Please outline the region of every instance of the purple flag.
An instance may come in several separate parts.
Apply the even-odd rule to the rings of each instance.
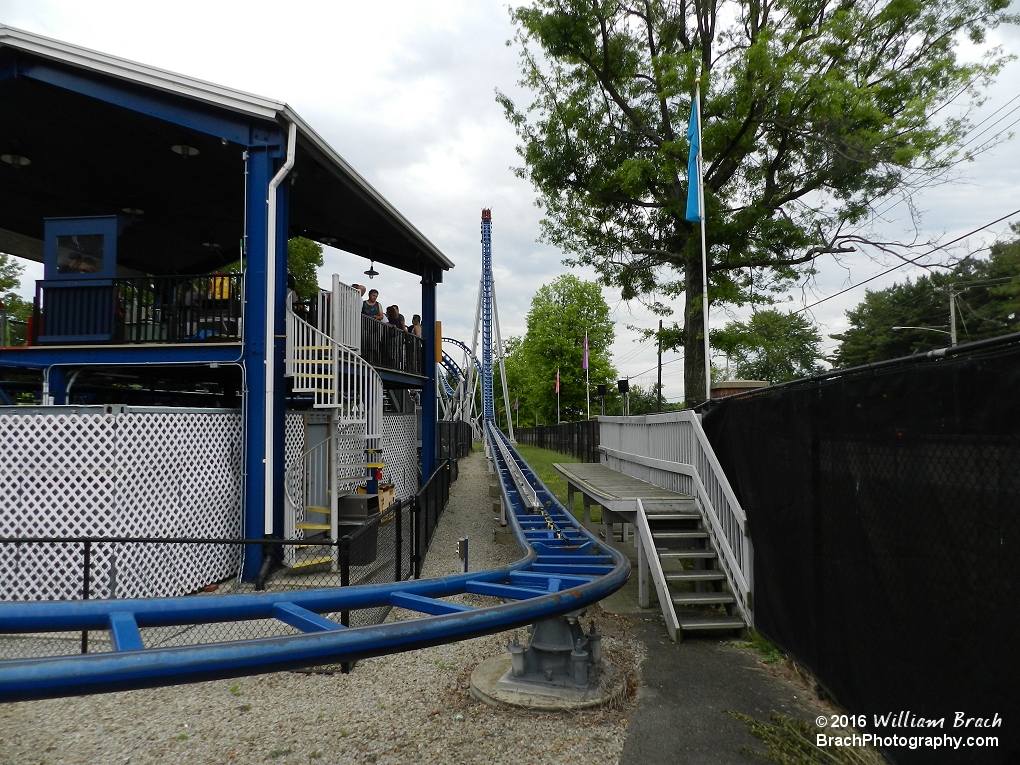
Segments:
[[[582,369],[587,371],[589,367],[589,356],[588,339],[587,332],[585,332],[584,341],[584,351]]]

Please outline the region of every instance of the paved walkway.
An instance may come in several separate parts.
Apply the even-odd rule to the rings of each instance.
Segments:
[[[641,609],[638,603],[635,571],[622,589],[600,602],[603,609],[631,620],[635,636],[646,646],[646,658],[642,666],[642,682],[637,692],[639,705],[629,724],[621,765],[749,765],[754,761],[740,749],[762,750],[760,743],[749,734],[747,726],[726,712],[732,709],[768,723],[773,713],[813,721],[823,710],[813,702],[807,689],[788,681],[777,671],[760,663],[758,654],[730,636],[711,638],[703,636],[686,637],[680,645],[670,641],[652,591],[653,609]],[[632,542],[615,544],[636,565],[636,553]]]

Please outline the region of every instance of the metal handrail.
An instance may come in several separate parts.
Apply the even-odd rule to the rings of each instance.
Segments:
[[[610,461],[610,466],[656,485],[668,484],[662,474],[685,476],[685,486],[663,486],[694,496],[706,520],[707,529],[720,556],[719,560],[735,595],[738,608],[748,625],[753,625],[753,548],[747,527],[746,516],[729,483],[694,412],[683,411],[664,414],[629,417],[608,417],[600,419],[600,449]],[[653,436],[663,429],[667,431],[661,440]]]
[[[642,500],[636,499],[636,520],[638,563],[639,604],[643,609],[649,606],[647,587],[647,572],[651,570],[652,580],[656,590],[667,629],[671,639],[676,642],[680,633],[680,625],[668,587],[644,508]]]

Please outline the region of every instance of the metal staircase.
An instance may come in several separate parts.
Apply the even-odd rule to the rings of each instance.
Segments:
[[[666,500],[637,500],[637,508],[635,530],[639,538],[639,602],[642,607],[649,607],[648,575],[652,578],[670,637],[679,642],[684,631],[743,630],[746,624],[737,600],[729,589],[726,574],[718,565],[719,556],[695,498]]]
[[[295,314],[291,305],[287,307],[286,375],[293,380],[292,392],[313,394],[314,408],[330,411],[329,437],[310,448],[288,467],[285,483],[286,491],[285,535],[291,540],[305,535],[327,533],[330,539],[337,539],[337,514],[331,510],[340,496],[352,492],[366,480],[366,471],[382,448],[382,414],[383,390],[381,378],[374,368],[360,356],[359,348],[344,344]],[[318,314],[322,325],[341,335],[347,342],[360,344],[360,297],[356,291],[334,278],[332,300],[320,300]],[[286,562],[293,567],[319,565],[327,560],[303,559],[298,549]],[[353,325],[359,332],[348,331]]]

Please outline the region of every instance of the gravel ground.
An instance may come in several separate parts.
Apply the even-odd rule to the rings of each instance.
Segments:
[[[596,606],[592,611],[602,632],[605,657],[628,672],[629,699],[615,708],[576,713],[546,714],[495,710],[469,698],[469,674],[479,662],[504,651],[511,632],[360,662],[350,675],[279,673],[235,680],[77,698],[0,705],[0,763],[7,765],[93,763],[403,763],[618,763],[623,748],[628,718],[633,709],[643,646],[629,634],[626,620],[602,613]],[[466,535],[470,538],[470,563],[473,571],[499,566],[520,557],[516,547],[492,543],[493,516],[484,457],[476,453],[460,462],[460,474],[422,570],[424,576],[438,576],[459,571],[455,540]],[[463,602],[480,603],[483,599],[466,594]],[[391,618],[406,618],[409,614],[397,610]]]

